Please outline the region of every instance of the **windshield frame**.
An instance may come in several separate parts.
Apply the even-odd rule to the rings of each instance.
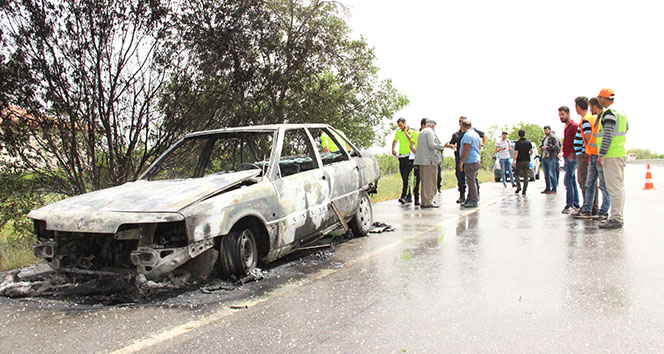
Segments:
[[[181,145],[192,139],[211,139],[218,136],[222,136],[226,135],[231,136],[236,136],[242,134],[263,134],[268,133],[272,134],[272,145],[270,153],[270,156],[265,156],[266,161],[274,161],[275,150],[277,139],[277,129],[258,129],[252,130],[240,130],[222,131],[205,134],[196,133],[190,134],[181,139],[170,147],[153,162],[141,175],[138,180],[154,181],[150,178],[152,178],[157,168],[166,157],[170,155],[173,151],[178,149]],[[268,168],[264,171],[263,170],[265,176],[269,176],[273,168],[272,164],[268,164]],[[204,176],[194,178],[203,178]]]

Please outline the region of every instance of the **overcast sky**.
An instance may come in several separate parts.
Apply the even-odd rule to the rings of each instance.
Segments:
[[[663,5],[655,1],[471,1],[443,1],[341,0],[350,9],[348,21],[355,37],[364,36],[375,50],[381,78],[391,78],[395,87],[408,96],[410,104],[396,115],[405,117],[413,127],[424,117],[434,118],[438,123],[436,130],[442,139],[447,139],[457,127],[456,119],[461,115],[469,117],[477,128],[485,129],[494,124],[510,126],[521,121],[551,126],[561,137],[563,124],[558,119],[557,107],[568,105],[577,123],[580,117],[574,112],[574,98],[581,95],[595,97],[603,86],[613,88],[616,94],[616,102],[627,114],[630,128],[627,138],[627,148],[646,148],[664,153],[664,125],[659,103],[664,96],[664,36]]]

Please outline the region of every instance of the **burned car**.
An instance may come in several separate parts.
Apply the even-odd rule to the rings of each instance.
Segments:
[[[75,272],[125,272],[134,270],[152,280],[158,280],[179,268],[206,276],[216,266],[222,274],[243,276],[257,266],[258,261],[268,263],[343,226],[351,228],[355,235],[366,235],[372,225],[372,208],[368,194],[376,192],[379,170],[375,157],[360,151],[340,132],[327,125],[317,124],[297,125],[274,125],[230,128],[191,133],[175,144],[154,162],[137,181],[73,197],[45,206],[30,213],[39,242],[34,248],[35,256],[45,259],[54,269]]]

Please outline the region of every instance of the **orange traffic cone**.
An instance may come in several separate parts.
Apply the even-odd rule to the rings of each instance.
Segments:
[[[653,190],[655,189],[654,184],[652,179],[651,168],[650,170],[650,165],[648,162],[647,166],[646,179],[644,190]]]

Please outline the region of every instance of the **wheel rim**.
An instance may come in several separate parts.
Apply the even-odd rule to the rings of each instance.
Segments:
[[[363,230],[369,230],[372,224],[372,215],[370,202],[367,196],[363,195],[360,201],[358,209],[360,222]]]
[[[245,230],[241,235],[239,244],[240,248],[240,258],[243,264],[244,269],[248,269],[252,267],[255,262],[256,255],[255,251],[255,247],[253,239],[253,236],[249,230]]]

